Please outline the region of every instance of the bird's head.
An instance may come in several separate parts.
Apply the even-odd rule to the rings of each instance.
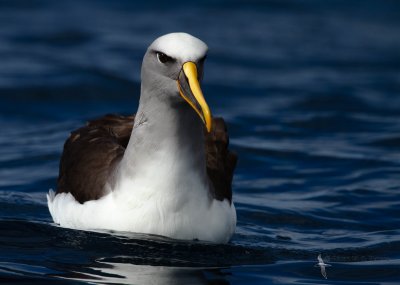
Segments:
[[[203,67],[208,48],[204,42],[186,33],[172,33],[157,38],[149,47],[143,59],[142,72],[142,88],[144,83],[146,88],[162,90],[164,92],[152,92],[158,94],[160,100],[168,100],[169,102],[186,101],[200,117],[204,123],[209,132],[211,129],[211,112],[203,96],[200,84],[203,74]]]

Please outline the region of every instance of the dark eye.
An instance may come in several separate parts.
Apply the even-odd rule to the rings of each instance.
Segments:
[[[172,58],[161,52],[157,52],[157,57],[158,59],[161,63],[165,63],[173,60]]]

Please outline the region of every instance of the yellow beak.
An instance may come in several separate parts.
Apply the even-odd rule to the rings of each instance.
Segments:
[[[198,114],[204,123],[208,132],[211,132],[212,118],[211,113],[202,93],[198,79],[198,76],[196,64],[192,62],[187,62],[183,64],[182,70],[179,75],[177,82],[180,94]]]

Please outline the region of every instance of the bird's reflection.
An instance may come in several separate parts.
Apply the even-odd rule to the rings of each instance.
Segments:
[[[80,272],[74,271],[62,276],[64,278],[88,282],[98,284],[155,284],[172,284],[176,285],[181,284],[202,284],[225,285],[230,284],[225,278],[229,273],[223,272],[223,269],[219,268],[200,268],[178,267],[139,265],[124,263],[96,262],[94,266],[87,267]]]

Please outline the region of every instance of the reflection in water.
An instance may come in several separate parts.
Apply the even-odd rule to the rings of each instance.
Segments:
[[[61,276],[63,277],[72,280],[82,281],[99,284],[175,284],[211,284],[215,285],[222,284],[230,284],[224,277],[225,273],[219,268],[201,268],[179,267],[140,265],[125,263],[96,262],[95,265],[87,268],[82,272],[71,272],[66,275]]]

